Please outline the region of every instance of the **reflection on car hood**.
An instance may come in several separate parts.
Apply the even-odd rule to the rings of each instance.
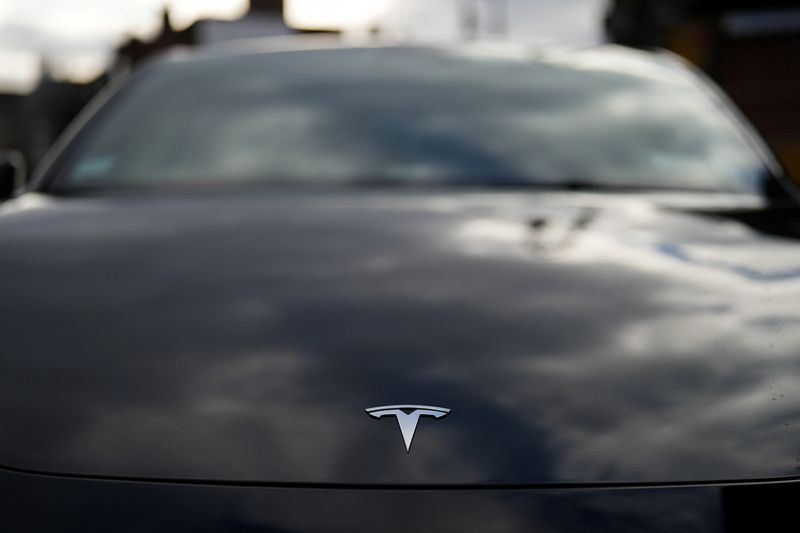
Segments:
[[[46,200],[30,208],[6,207],[0,218],[0,283],[3,349],[0,353],[0,465],[29,470],[98,475],[266,482],[358,484],[514,484],[656,482],[743,479],[792,476],[800,469],[800,247],[795,240],[759,233],[735,219],[704,216],[660,204],[651,196],[574,193],[374,191],[296,191],[191,197]],[[415,403],[452,409],[443,419],[421,416],[408,454],[395,416],[369,417],[366,407]]]

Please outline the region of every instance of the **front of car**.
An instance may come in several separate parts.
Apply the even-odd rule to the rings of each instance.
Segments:
[[[114,95],[73,135],[26,193],[0,207],[0,308],[4,349],[0,353],[0,490],[14,502],[0,520],[8,531],[736,531],[768,526],[789,515],[800,455],[796,314],[800,273],[791,199],[765,195],[783,185],[776,166],[757,138],[707,84],[667,57],[622,49],[524,53],[473,48],[335,48],[207,53],[150,66]]]

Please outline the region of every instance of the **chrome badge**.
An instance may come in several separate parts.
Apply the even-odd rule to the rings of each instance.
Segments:
[[[392,405],[390,406],[382,406],[365,409],[370,416],[378,419],[384,416],[392,416],[396,417],[401,430],[407,453],[409,452],[412,441],[420,416],[431,416],[437,419],[444,417],[450,412],[450,409],[439,407],[415,405]]]

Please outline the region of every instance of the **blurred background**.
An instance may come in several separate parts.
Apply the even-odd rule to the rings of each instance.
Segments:
[[[665,48],[689,60],[721,85],[761,132],[796,181],[800,175],[800,1],[796,0],[0,0],[0,149],[19,149],[26,157],[30,168],[36,165],[59,134],[95,94],[114,79],[123,76],[147,59],[176,47],[214,46],[239,39],[307,33],[329,33],[335,38],[353,42],[443,42],[477,40],[509,40],[543,46],[578,47],[609,43],[645,48]]]

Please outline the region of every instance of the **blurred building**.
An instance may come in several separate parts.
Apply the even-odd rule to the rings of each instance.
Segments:
[[[784,0],[611,0],[605,22],[607,33],[612,42],[640,47],[662,47],[676,52],[704,70],[726,91],[766,138],[794,178],[800,182],[800,53],[800,2]]]
[[[230,21],[203,19],[195,22],[185,29],[175,30],[170,22],[169,13],[165,11],[162,18],[162,26],[156,36],[146,41],[135,38],[126,39],[115,51],[113,61],[108,71],[89,83],[77,83],[56,79],[51,73],[46,61],[42,61],[40,80],[31,93],[21,95],[0,93],[0,150],[12,148],[24,153],[30,169],[39,163],[48,149],[79,112],[106,83],[112,77],[126,74],[140,63],[175,46],[193,46],[210,45],[233,40],[286,34],[295,32],[283,23],[283,0],[251,0],[249,10],[242,18]]]
[[[66,127],[103,84],[102,78],[86,84],[76,83],[55,79],[46,61],[42,61],[40,80],[34,89],[28,94],[0,94],[0,150],[9,148],[21,151],[30,165],[38,163],[56,138]]]
[[[143,61],[176,46],[201,46],[212,45],[235,40],[274,36],[287,35],[295,32],[284,23],[283,0],[250,0],[250,8],[244,16],[235,20],[223,20],[203,19],[196,21],[186,28],[179,30],[174,29],[167,10],[163,12],[161,29],[155,37],[146,41],[131,37],[117,48],[114,62],[110,70],[112,76],[127,72]]]
[[[18,122],[17,118],[18,108],[17,103],[20,97],[18,94],[0,93],[0,149],[18,146],[16,131],[14,125]]]

